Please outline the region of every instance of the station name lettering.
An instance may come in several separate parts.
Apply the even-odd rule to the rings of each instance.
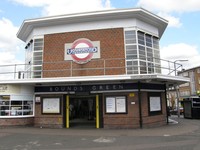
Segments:
[[[124,86],[122,85],[118,85],[118,84],[116,85],[99,85],[83,86],[61,86],[49,87],[49,92],[70,92],[74,91],[74,92],[78,91],[76,92],[91,91],[98,91],[113,90],[123,90],[124,88]]]

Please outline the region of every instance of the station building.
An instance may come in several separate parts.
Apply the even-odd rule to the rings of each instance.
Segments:
[[[0,126],[19,125],[29,125],[39,127],[62,128],[84,127],[85,126],[93,128],[139,128],[166,125],[168,120],[167,111],[166,89],[170,86],[177,85],[189,82],[188,78],[162,74],[162,69],[159,46],[159,41],[163,34],[167,26],[168,22],[164,19],[142,8],[135,8],[131,9],[117,9],[73,14],[54,16],[25,20],[22,24],[16,36],[26,43],[25,49],[26,55],[24,70],[14,71],[18,78],[0,81]]]

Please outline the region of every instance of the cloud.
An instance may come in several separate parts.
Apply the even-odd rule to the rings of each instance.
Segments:
[[[175,13],[179,15],[181,15],[181,13],[191,12],[200,11],[200,1],[198,0],[160,0],[162,1],[154,0],[139,0],[137,4],[137,6],[142,7],[149,10],[154,12],[158,14],[160,16],[168,20],[169,22],[169,27],[181,27],[182,24],[179,18],[174,15]]]
[[[21,4],[25,6],[32,7],[41,7],[45,6],[48,2],[49,1],[50,2],[53,0],[36,0],[32,1],[28,0],[10,0],[19,4]]]
[[[200,1],[198,0],[161,0],[163,1],[155,0],[138,0],[140,1],[136,4],[139,6],[141,6],[145,8],[146,9],[155,11],[159,12],[163,12],[170,13],[175,12],[179,13],[190,12],[200,11]]]
[[[13,66],[8,66],[6,67],[1,65],[14,64],[24,64],[24,62],[17,56],[24,54],[24,43],[17,38],[16,34],[19,28],[13,25],[13,24],[10,20],[5,18],[1,18],[0,21],[0,28],[1,32],[0,37],[0,79],[9,79],[14,77],[14,73],[13,75],[1,74],[2,73],[15,71],[15,67]],[[57,0],[36,0],[32,1],[28,0],[9,0],[16,3],[22,5],[30,7],[41,7],[42,9],[42,15],[47,16],[51,15],[55,15],[67,13],[74,13],[88,11],[93,11],[112,8],[111,5],[110,0]],[[24,70],[23,69],[23,67],[21,67],[16,69],[16,71]],[[0,13],[2,12],[0,9]]]
[[[36,0],[32,1],[28,0],[11,0],[13,1],[26,6],[31,7],[43,7],[43,11],[42,11],[44,16],[59,15],[59,14],[74,13],[80,12],[93,11],[112,8],[110,0],[72,0],[59,0],[59,2],[55,0]]]
[[[158,15],[164,18],[169,21],[169,27],[174,27],[178,28],[182,26],[182,22],[181,24],[180,19],[169,14],[160,12],[156,15]]]
[[[178,43],[176,44],[172,44],[161,48],[161,58],[168,60],[173,61],[173,62],[177,60],[188,60],[187,62],[183,62],[177,61],[177,63],[183,64],[183,66],[185,69],[197,66],[200,66],[200,53],[198,51],[198,47],[196,46],[183,43]]]
[[[17,60],[15,54],[10,52],[0,52],[0,79],[12,79],[18,75],[17,72],[24,70],[24,65],[16,65],[16,66],[13,64],[20,64],[24,63],[20,60]],[[16,72],[16,74],[13,73]]]
[[[2,74],[3,72],[7,72],[14,71],[13,67],[9,66],[1,66],[6,64],[10,64],[23,63],[17,57],[16,59],[16,54],[21,53],[25,53],[20,50],[24,50],[25,49],[21,49],[22,43],[18,38],[17,40],[16,34],[18,30],[18,27],[15,27],[10,20],[6,19],[7,18],[4,18],[0,19],[0,28],[1,32],[0,37],[0,74],[0,78],[3,76],[7,78],[9,76],[6,74]]]
[[[0,27],[1,31],[0,38],[0,52],[5,51],[9,52],[13,52],[17,50],[16,47],[19,43],[20,45],[20,41],[17,39],[16,34],[18,30],[18,27],[15,27],[10,20],[6,19],[7,18],[2,18],[0,21]]]

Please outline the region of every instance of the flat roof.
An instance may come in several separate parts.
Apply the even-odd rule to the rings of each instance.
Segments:
[[[29,85],[34,85],[32,86],[39,85],[44,85],[48,86],[57,85],[65,85],[84,84],[101,84],[115,83],[133,82],[137,82],[139,81],[149,83],[153,83],[166,84],[169,86],[178,85],[183,84],[187,82],[190,82],[190,79],[185,77],[176,76],[172,76],[159,74],[146,74],[142,75],[117,75],[97,76],[87,76],[71,77],[67,77],[47,78],[41,78],[25,79],[5,80],[0,80],[0,85],[7,84]]]
[[[184,69],[178,72],[178,74],[190,71],[197,69],[199,69],[200,67],[200,66],[195,66],[197,67],[187,68],[189,69]]]
[[[158,28],[159,32],[159,37],[161,37],[168,24],[168,21],[142,8],[132,8],[128,9],[115,9],[99,11],[88,12],[69,14],[61,15],[45,17],[24,20],[17,34],[18,38],[25,42],[28,37],[33,30],[34,28],[52,26],[56,25],[69,24],[73,24],[84,22],[89,22],[87,21],[94,22],[100,20],[122,19],[127,18],[136,18],[154,26]]]

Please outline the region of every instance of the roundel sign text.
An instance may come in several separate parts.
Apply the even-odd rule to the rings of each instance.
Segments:
[[[94,54],[98,52],[98,47],[93,45],[93,43],[88,39],[79,39],[75,41],[71,44],[71,47],[66,49],[68,51],[66,52],[68,56],[71,56],[72,60],[76,62],[77,63],[82,64],[86,63],[92,59]]]

